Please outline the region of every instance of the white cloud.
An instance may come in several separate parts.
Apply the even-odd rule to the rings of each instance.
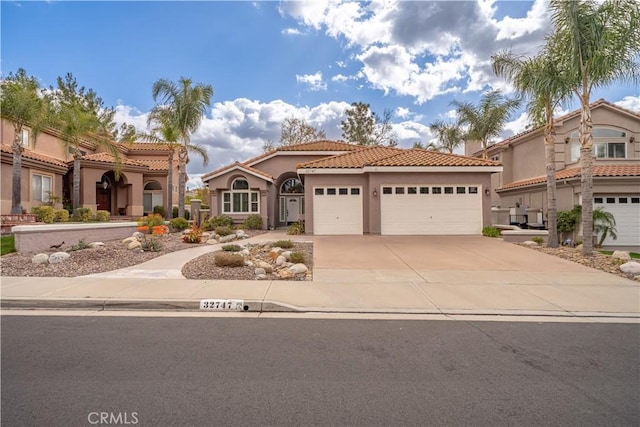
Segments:
[[[633,111],[640,112],[640,96],[626,96],[621,100],[613,103],[623,108]]]
[[[394,114],[398,117],[401,118],[405,118],[409,117],[410,113],[410,110],[407,108],[401,107],[397,107]]]
[[[339,68],[346,68],[347,66],[345,62],[343,61],[337,61],[336,64]]]
[[[344,82],[350,79],[353,79],[353,77],[347,76],[341,74],[337,74],[331,78],[332,81],[337,82]]]
[[[298,29],[294,28],[287,28],[283,30],[282,31],[281,33],[285,35],[300,35],[304,34]]]
[[[314,74],[296,75],[296,82],[309,85],[309,90],[314,91],[326,90],[328,85],[323,81],[322,72],[319,71]]]

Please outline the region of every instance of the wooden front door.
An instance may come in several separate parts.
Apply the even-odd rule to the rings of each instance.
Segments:
[[[100,189],[102,188],[96,190],[97,192],[96,196],[97,208],[99,210],[105,210],[111,213],[111,189]]]

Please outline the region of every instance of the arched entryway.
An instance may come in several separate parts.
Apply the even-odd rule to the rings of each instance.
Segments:
[[[304,198],[304,186],[301,180],[297,177],[290,177],[283,181],[279,188],[279,222],[281,223],[290,224],[304,219],[304,211],[305,207]]]
[[[96,198],[97,210],[102,210],[107,211],[111,213],[113,194],[115,179],[113,172],[108,172],[103,174],[100,181],[96,182]]]
[[[159,206],[163,207],[163,193],[162,186],[156,181],[149,181],[145,183],[143,194],[143,204],[144,214],[153,213],[153,209],[155,206]]]

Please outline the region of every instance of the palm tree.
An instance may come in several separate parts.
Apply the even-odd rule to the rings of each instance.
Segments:
[[[593,255],[593,194],[592,121],[590,107],[590,95],[594,88],[604,86],[616,81],[630,81],[637,82],[640,77],[640,4],[635,0],[575,1],[551,0],[553,30],[547,41],[547,48],[571,85],[571,91],[579,98],[581,106],[581,119],[579,131],[580,146],[581,190],[583,210],[582,220],[583,242],[583,255]]]
[[[519,107],[521,101],[517,98],[511,98],[503,96],[498,90],[483,93],[479,105],[474,105],[468,102],[455,100],[450,103],[457,108],[458,118],[459,125],[468,125],[467,137],[481,142],[483,150],[483,158],[487,159],[487,150],[490,139],[499,136],[503,129],[506,122],[513,111]]]
[[[616,241],[617,237],[617,234],[615,216],[611,213],[606,211],[601,207],[600,207],[593,210],[593,230],[596,236],[601,235],[596,246],[601,248],[605,239],[609,236]]]
[[[431,131],[436,133],[439,141],[439,144],[436,149],[438,151],[445,151],[449,153],[453,153],[454,149],[458,147],[462,143],[465,138],[465,134],[459,123],[447,123],[441,120],[436,120],[429,125]]]
[[[568,98],[569,90],[559,71],[555,62],[544,52],[532,58],[519,57],[508,51],[504,51],[492,56],[493,71],[499,76],[507,79],[519,93],[529,99],[527,110],[532,123],[536,126],[544,126],[544,136],[547,184],[547,212],[549,236],[546,246],[554,248],[559,246],[558,236],[555,231],[557,227],[557,200],[555,158],[554,119],[553,115],[555,107]]]
[[[22,214],[21,196],[22,156],[25,148],[22,140],[22,136],[25,126],[29,126],[31,142],[35,145],[39,133],[52,122],[53,113],[49,96],[43,93],[36,79],[27,75],[25,69],[18,69],[15,75],[11,73],[1,83],[0,113],[2,117],[11,121],[14,128],[14,139],[12,143],[13,160],[12,167],[12,195],[11,214]]]
[[[199,83],[192,87],[192,79],[182,78],[177,83],[165,79],[161,79],[155,82],[152,89],[152,95],[155,102],[161,101],[153,109],[151,114],[160,117],[176,130],[180,146],[178,150],[179,174],[179,198],[178,202],[179,216],[183,218],[184,214],[186,175],[186,165],[189,160],[188,153],[191,134],[197,130],[213,95],[213,88],[209,85]],[[208,161],[205,148],[200,147],[202,151],[195,151],[203,156],[203,163],[207,165]]]
[[[105,109],[102,101],[92,89],[87,90],[83,87],[79,88],[75,78],[69,72],[64,78],[58,77],[54,100],[56,111],[56,126],[61,133],[61,139],[65,152],[71,154],[74,160],[72,204],[74,211],[80,207],[80,200],[81,162],[83,155],[82,146],[83,142],[90,142],[104,149],[113,156],[115,164],[115,174],[117,179],[121,168],[121,154],[116,143],[114,132],[115,126],[113,120],[114,113],[113,109]]]

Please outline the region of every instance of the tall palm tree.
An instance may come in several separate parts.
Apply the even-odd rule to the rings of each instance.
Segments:
[[[484,93],[481,98],[480,102],[477,106],[465,101],[459,101],[455,100],[450,103],[456,107],[460,126],[468,125],[467,137],[481,142],[483,150],[483,158],[487,159],[487,150],[489,142],[492,138],[499,136],[503,129],[512,112],[516,110],[520,104],[519,98],[510,98],[502,95],[499,90],[495,90]]]
[[[13,160],[12,169],[12,195],[11,214],[22,214],[21,196],[22,156],[25,148],[22,139],[23,131],[27,125],[30,130],[30,139],[35,146],[38,135],[42,129],[52,123],[53,113],[49,95],[44,94],[36,79],[27,75],[25,69],[18,69],[15,75],[11,73],[1,82],[0,115],[12,122],[14,129],[14,139],[12,143]]]
[[[179,198],[178,202],[179,216],[184,217],[186,174],[186,166],[189,160],[189,145],[192,132],[196,132],[200,124],[213,95],[213,86],[199,83],[192,87],[192,79],[182,78],[177,83],[165,79],[161,79],[155,82],[152,88],[152,95],[155,102],[161,101],[152,110],[151,114],[160,117],[176,130],[180,146],[178,150],[179,176]],[[203,162],[206,166],[208,160],[205,150],[197,152],[203,156]]]
[[[535,127],[544,126],[544,138],[546,165],[547,187],[547,213],[549,234],[546,246],[555,248],[559,245],[557,231],[557,199],[556,184],[554,122],[553,112],[556,107],[569,96],[568,86],[564,80],[554,61],[543,52],[537,56],[530,58],[516,56],[511,51],[503,51],[492,56],[492,64],[494,72],[499,76],[507,79],[520,94],[528,99],[527,111],[530,119]]]
[[[590,0],[578,1],[550,0],[553,30],[547,41],[547,48],[570,83],[572,92],[579,98],[581,106],[581,120],[579,129],[581,178],[583,251],[583,255],[593,255],[593,193],[592,120],[590,108],[590,95],[594,88],[604,86],[616,81],[631,81],[637,83],[640,78],[640,4],[635,0],[607,0],[600,2]]]
[[[436,120],[429,125],[431,131],[435,132],[439,141],[439,145],[435,146],[437,151],[445,151],[449,153],[453,153],[454,149],[458,147],[462,143],[465,138],[465,133],[462,129],[459,123],[447,123],[442,120]]]
[[[149,115],[147,123],[151,128],[151,133],[147,134],[143,133],[137,134],[138,138],[151,142],[164,145],[168,148],[169,152],[168,156],[167,203],[168,208],[166,213],[167,218],[171,218],[173,207],[173,185],[174,179],[173,168],[175,153],[180,149],[179,136],[177,130],[172,125],[168,117],[163,117],[165,110],[153,112]],[[205,163],[208,163],[208,156],[205,148],[196,144],[187,144],[187,151],[202,156]]]
[[[90,142],[103,149],[113,156],[115,164],[115,174],[117,179],[121,168],[121,154],[116,143],[115,126],[113,121],[114,113],[113,109],[105,109],[102,101],[92,89],[87,90],[83,87],[78,87],[76,80],[69,72],[64,78],[58,77],[53,103],[56,109],[56,127],[61,131],[61,139],[65,152],[71,154],[74,160],[72,201],[72,205],[74,210],[80,207],[80,201],[81,161],[84,154],[82,144],[86,142]]]

